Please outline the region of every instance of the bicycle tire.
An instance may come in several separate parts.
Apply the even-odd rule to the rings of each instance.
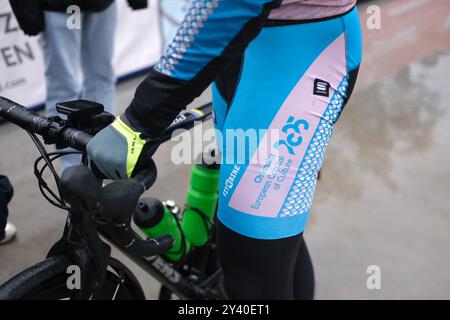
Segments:
[[[51,257],[28,268],[3,284],[0,288],[0,300],[70,300],[73,293],[67,286],[66,282],[68,277],[66,270],[72,263],[70,259],[62,255]],[[137,280],[132,273],[117,260],[111,259],[110,267],[114,270],[120,269],[125,272],[125,276],[121,278],[112,271],[108,270],[103,286],[97,289],[91,300],[122,300],[144,300],[145,296]]]

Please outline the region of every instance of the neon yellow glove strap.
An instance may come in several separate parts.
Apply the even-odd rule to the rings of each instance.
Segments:
[[[117,117],[115,121],[113,122],[112,126],[120,133],[126,138],[128,147],[127,160],[126,167],[127,175],[130,179],[136,165],[140,155],[146,142],[145,140],[141,138],[141,133],[134,131],[119,118],[121,117]]]

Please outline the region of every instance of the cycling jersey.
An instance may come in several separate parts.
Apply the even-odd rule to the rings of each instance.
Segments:
[[[234,62],[238,59],[247,46],[256,36],[268,21],[298,20],[323,18],[342,14],[345,10],[349,11],[356,2],[356,0],[239,0],[194,0],[172,43],[168,46],[165,53],[146,79],[138,88],[134,100],[125,113],[139,131],[145,132],[152,136],[157,136],[168,126],[178,113],[198,96],[222,73]],[[295,13],[294,17],[290,12]]]
[[[259,0],[195,0],[173,41],[144,82],[138,87],[135,97],[125,114],[135,129],[156,138],[173,120],[181,110],[215,81],[214,93],[215,126],[220,130],[257,129],[281,131],[280,141],[269,145],[268,135],[259,136],[256,147],[248,149],[246,158],[238,165],[223,160],[221,171],[218,218],[225,226],[240,234],[256,239],[279,239],[297,235],[303,231],[309,214],[317,178],[334,125],[351,93],[361,60],[361,32],[356,8],[342,14],[355,1],[281,1]],[[336,16],[328,16],[325,11],[318,15],[309,15],[310,23],[299,12],[293,22],[285,10],[289,6],[320,8],[327,4],[329,10],[339,8]],[[222,152],[226,159],[235,157],[235,150],[224,145]]]

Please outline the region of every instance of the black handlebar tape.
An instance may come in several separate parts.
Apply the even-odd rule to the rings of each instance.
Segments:
[[[167,235],[162,236],[153,239],[145,240],[138,238],[136,240],[130,251],[134,251],[137,255],[149,257],[150,256],[160,255],[167,252],[168,250],[172,248],[173,243],[173,239]]]
[[[146,243],[145,251],[147,249],[151,250],[152,255],[160,255],[167,252],[168,250],[172,248],[174,240],[168,235],[163,235],[152,239],[143,241]],[[147,242],[148,243],[151,242],[151,248],[148,248]]]
[[[49,134],[48,130],[53,122],[47,118],[16,103],[4,97],[0,97],[0,115],[4,118],[26,130],[32,131],[37,134],[44,135]],[[71,128],[67,128],[62,130],[58,139],[65,145],[81,151],[85,151],[87,145],[92,137],[88,134]]]
[[[26,130],[29,130],[38,134],[43,134],[45,130],[51,123],[51,121],[44,117],[4,97],[0,97],[0,115],[4,118]]]
[[[61,137],[61,141],[69,146],[80,151],[86,151],[87,144],[89,143],[92,138],[92,136],[84,132],[77,130],[69,128],[62,130]]]
[[[173,244],[173,240],[170,236],[166,235],[152,239],[146,240],[142,239],[135,234],[131,229],[125,230],[115,227],[113,231],[112,239],[122,248],[128,252],[138,256],[145,257],[149,257],[162,254],[166,252],[171,248]]]

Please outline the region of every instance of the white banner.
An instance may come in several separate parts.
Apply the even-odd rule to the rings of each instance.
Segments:
[[[163,40],[161,38],[159,13],[157,0],[149,0],[149,8],[142,10],[132,11],[129,7],[126,0],[116,0],[118,3],[118,24],[116,34],[115,61],[116,73],[119,77],[137,71],[147,68],[154,64],[160,56],[162,49],[162,44]]]
[[[164,47],[170,43],[183,19],[188,8],[192,0],[160,0],[160,11],[163,45]]]
[[[43,103],[45,99],[45,85],[42,53],[36,37],[28,37],[23,34],[18,25],[7,0],[0,0],[0,95],[16,101],[26,106],[35,106]],[[160,34],[160,22],[158,4],[158,0],[149,0],[150,6],[144,10],[132,11],[125,0],[116,0],[118,4],[118,21],[114,62],[117,76],[123,76],[149,67],[154,64],[161,54],[163,41]]]
[[[43,66],[41,50],[36,38],[26,37],[20,29],[9,5],[9,1],[5,0],[0,0],[0,96],[5,96],[27,106],[38,104],[44,102],[45,92],[45,87],[43,75]]]

